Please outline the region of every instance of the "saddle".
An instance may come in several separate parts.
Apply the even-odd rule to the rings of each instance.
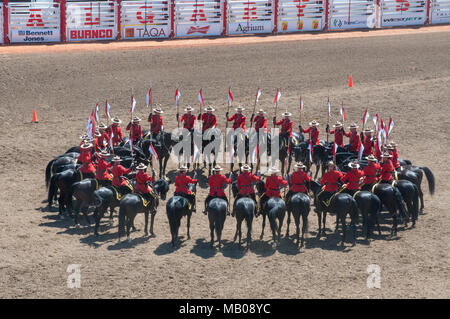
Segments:
[[[114,186],[111,185],[106,187],[112,190],[117,201],[120,201],[125,194],[121,194],[115,186]],[[133,189],[131,185],[127,184],[126,186],[132,191],[133,191]]]
[[[375,191],[376,186],[379,184],[380,184],[381,181],[379,181],[375,184],[374,184],[371,190],[371,193],[374,193]],[[396,187],[397,183],[397,180],[393,180],[391,184],[392,187]]]
[[[142,194],[137,194],[139,193],[135,194],[138,195],[141,200],[143,206],[146,208],[150,205],[152,201],[148,200],[146,200]],[[150,192],[151,193],[147,193],[150,194],[155,200],[155,196],[154,194]]]

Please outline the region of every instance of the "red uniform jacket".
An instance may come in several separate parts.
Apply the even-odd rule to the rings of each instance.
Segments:
[[[369,163],[364,169],[363,172],[364,172],[364,176],[363,183],[366,184],[370,185],[378,181],[377,175],[377,171],[380,169],[380,165],[378,163],[370,162]]]
[[[393,156],[392,159],[392,163],[395,169],[396,169],[401,166],[400,165],[398,161],[398,157],[399,155],[397,150],[395,149],[391,151],[389,151],[392,156]]]
[[[291,191],[294,192],[307,192],[307,183],[311,181],[312,179],[306,172],[302,171],[296,171],[291,174]]]
[[[247,195],[254,194],[254,189],[252,183],[252,182],[256,182],[260,180],[260,177],[257,176],[249,172],[243,172],[238,176],[237,181],[237,186],[239,190],[239,194],[242,195]]]
[[[108,170],[113,166],[102,158],[100,158],[97,165],[96,179],[99,180],[111,180],[112,178],[112,176],[110,175]]]
[[[303,130],[304,133],[310,133],[310,140],[311,140],[313,145],[318,145],[319,143],[319,130],[315,127],[313,126]]]
[[[164,124],[163,123],[163,119],[160,115],[156,114],[153,114],[150,121],[149,122],[151,123],[150,128],[150,130],[152,134],[156,134],[160,132],[161,131]]]
[[[127,181],[122,177],[122,175],[131,173],[131,169],[127,169],[122,166],[119,164],[114,164],[111,170],[111,171],[113,175],[112,185],[118,187],[127,185]]]
[[[210,192],[209,193],[210,196],[214,196],[225,197],[224,187],[226,184],[230,184],[232,182],[231,179],[225,177],[225,175],[219,174],[214,174],[210,176],[209,181]]]
[[[394,169],[394,167],[391,160],[389,158],[382,166],[381,168],[380,175],[381,180],[386,181],[391,181],[392,179],[392,172]]]
[[[113,141],[113,146],[117,146],[116,145],[121,143],[123,139],[123,134],[121,128],[118,124],[114,124],[109,127],[108,135],[111,136],[111,131],[113,135],[112,143]]]
[[[104,131],[101,136],[97,138],[97,143],[99,148],[103,148],[104,146],[109,144],[110,138],[107,132],[105,131]]]
[[[126,129],[127,131],[131,129],[131,132],[130,137],[132,140],[133,141],[137,141],[141,139],[143,135],[141,126],[142,125],[129,123]]]
[[[183,127],[186,129],[191,130],[194,128],[195,122],[196,119],[194,115],[185,113],[186,114],[183,114],[180,120],[180,122],[184,122],[184,123]]]
[[[341,180],[343,182],[348,182],[346,185],[348,190],[356,190],[360,189],[360,185],[359,184],[360,178],[364,176],[364,175],[363,171],[355,168],[353,168],[342,177]]]
[[[255,130],[258,132],[260,128],[267,128],[267,119],[263,116],[259,116],[258,114],[253,120],[255,123]]]
[[[95,167],[92,162],[84,162],[80,168],[80,171],[84,174],[91,173],[95,173],[96,171]]]
[[[364,140],[363,147],[364,145],[363,156],[365,156],[366,157],[372,154],[373,154],[373,142],[371,141],[372,137],[370,137],[364,136]]]
[[[150,176],[145,172],[143,171],[139,171],[136,175],[136,191],[137,191],[144,194],[150,192],[150,187],[146,184],[148,181],[153,182],[154,180],[154,178]]]
[[[335,136],[335,142],[338,146],[343,147],[344,147],[344,143],[343,139],[344,133],[342,128],[338,129],[329,131],[330,134],[334,134]]]
[[[275,123],[277,125],[281,125],[281,130],[280,134],[282,134],[286,132],[288,132],[290,137],[292,136],[293,124],[293,123],[291,120],[283,118],[283,119]]]
[[[328,192],[336,192],[338,189],[338,183],[339,179],[343,176],[342,172],[334,170],[333,171],[329,171],[324,174],[321,180],[321,185],[325,185],[325,186],[324,190]]]
[[[192,194],[192,191],[188,189],[188,184],[193,184],[197,182],[197,179],[193,179],[185,174],[179,174],[175,179],[175,188],[176,186],[175,192],[178,193]]]
[[[358,152],[361,144],[360,138],[357,132],[353,133],[351,131],[344,134],[346,135],[344,136],[349,137],[350,151],[353,152]]]
[[[233,128],[235,130],[240,127],[245,131],[245,124],[246,118],[244,115],[236,113],[232,117],[228,118],[228,121],[233,121],[234,119]]]
[[[80,150],[80,154],[77,159],[81,163],[90,163],[92,160],[92,155],[90,147],[89,149],[82,149]]]
[[[266,194],[269,197],[281,197],[280,189],[279,189],[281,185],[285,185],[284,186],[288,185],[288,182],[281,177],[276,175],[272,175],[268,177],[267,178],[265,182]]]
[[[218,126],[217,125],[217,120],[216,115],[207,113],[203,113],[201,117],[202,122],[203,120],[202,133],[206,130],[210,128]]]

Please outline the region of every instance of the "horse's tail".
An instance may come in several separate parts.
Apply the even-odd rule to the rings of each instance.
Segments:
[[[126,211],[125,207],[122,206],[124,205],[120,205],[119,214],[119,218],[118,235],[119,240],[120,242],[121,235],[125,233],[125,225]]]
[[[424,172],[427,178],[429,189],[430,194],[433,195],[434,195],[435,189],[435,180],[434,175],[431,170],[427,167],[420,167]]]
[[[49,183],[51,178],[52,171],[52,167],[55,160],[56,159],[53,159],[47,164],[45,176],[46,187],[48,188],[49,187]]]
[[[397,208],[399,209],[401,215],[405,217],[407,217],[407,213],[404,205],[403,200],[401,193],[397,187],[394,187],[394,196]]]
[[[48,203],[50,206],[55,195],[57,190],[56,179],[58,175],[56,174],[51,177],[49,186],[48,195]]]

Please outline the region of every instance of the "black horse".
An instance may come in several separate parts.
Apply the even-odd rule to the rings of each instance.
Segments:
[[[60,167],[65,166],[71,164],[75,164],[77,161],[78,153],[70,153],[72,154],[76,154],[76,157],[65,154],[61,156],[56,157],[49,162],[46,167],[45,180],[47,189],[49,186],[50,180],[53,174],[55,174]]]
[[[362,216],[363,222],[363,233],[365,236],[366,241],[372,234],[374,226],[377,225],[378,232],[381,237],[381,231],[379,221],[379,216],[381,209],[381,200],[374,194],[368,191],[359,191],[353,196],[358,206],[358,209]]]
[[[435,191],[435,179],[433,174],[431,170],[427,167],[422,167],[407,165],[409,166],[402,166],[400,170],[397,172],[398,180],[408,180],[416,185],[418,189],[420,201],[420,212],[423,212],[424,207],[423,192],[421,188],[421,184],[423,177],[423,172],[424,172],[428,182],[429,190],[430,194],[433,195]]]
[[[88,224],[91,224],[88,215],[88,209],[90,205],[93,205],[94,201],[94,192],[98,189],[99,185],[97,180],[93,179],[84,179],[83,181],[77,182],[72,185],[72,193],[76,200],[74,207],[74,222],[77,227],[78,225],[78,215],[81,210]]]
[[[319,226],[318,237],[320,237],[322,232],[325,234],[326,213],[330,211],[330,214],[336,214],[336,225],[335,232],[337,231],[340,223],[341,223],[343,232],[342,237],[341,246],[343,246],[345,241],[347,227],[346,224],[346,219],[347,215],[350,215],[351,221],[351,228],[353,235],[353,245],[355,244],[356,238],[356,225],[358,222],[358,207],[356,202],[350,194],[346,193],[336,193],[330,200],[328,207],[316,198],[321,190],[321,185],[314,181],[313,180],[310,184],[315,197],[316,206],[318,217]],[[323,213],[323,231],[321,227],[321,216]]]
[[[267,215],[272,232],[274,243],[275,245],[279,244],[281,237],[281,231],[284,219],[286,212],[286,207],[285,203],[283,199],[278,197],[270,197],[265,203],[261,210],[263,216],[262,231],[260,238],[262,240],[264,235],[265,221]],[[260,196],[265,192],[265,187],[263,181],[259,181],[256,183],[256,187]]]
[[[407,180],[396,180],[396,186],[400,192],[403,200],[406,204],[408,215],[412,220],[412,227],[414,227],[418,218],[419,212],[419,192],[418,188],[414,183]]]
[[[246,222],[247,228],[247,248],[251,242],[252,223],[256,212],[256,202],[252,198],[246,197],[241,197],[235,201],[233,210],[237,221],[236,226],[236,232],[234,236],[234,242],[239,235],[239,245],[241,245],[242,235],[242,231],[241,229],[243,220],[247,221]],[[232,184],[232,189],[233,195],[235,198],[238,194],[238,190],[236,180]]]
[[[59,215],[62,216],[65,208],[71,217],[72,213],[72,184],[76,182],[80,181],[80,176],[79,172],[73,169],[69,169],[64,171],[60,173],[57,173],[51,177],[49,185],[48,196],[48,206],[51,207],[53,202],[53,199],[56,195],[58,188],[60,192],[58,200],[59,204]]]
[[[224,199],[220,198],[213,198],[209,203],[207,210],[209,222],[210,231],[211,239],[211,246],[215,245],[214,244],[214,230],[217,237],[219,250],[222,244],[221,240],[222,232],[227,213],[228,204]]]
[[[159,198],[164,200],[169,189],[169,185],[167,181],[160,179],[153,184],[154,195],[146,206],[144,206],[143,198],[141,195],[134,193],[125,195],[120,202],[118,235],[119,233],[119,241],[126,227],[127,241],[130,241],[130,231],[134,224],[134,220],[137,214],[143,212],[145,215],[145,222],[144,235],[148,236],[148,217],[151,213],[150,234],[153,238],[155,235],[153,231],[154,222],[154,218],[156,214],[159,203]],[[99,220],[101,217],[99,214]]]
[[[384,183],[379,183],[372,188],[372,192],[381,200],[382,204],[387,210],[390,214],[393,219],[393,223],[391,231],[391,236],[397,235],[398,218],[399,216],[398,211],[404,218],[407,223],[407,214],[403,203],[403,199],[401,193],[398,188],[394,187],[390,184]]]
[[[150,164],[153,168],[153,163],[152,156],[149,150],[151,143],[158,157],[159,167],[159,178],[164,178],[167,164],[171,152],[173,147],[178,141],[177,139],[173,139],[171,134],[163,131],[161,134],[161,142],[156,144],[156,141],[150,138],[142,140],[141,147],[146,157],[150,159]]]
[[[190,239],[190,222],[192,211],[188,199],[182,196],[177,195],[170,198],[167,202],[166,207],[166,211],[169,223],[172,240],[171,241],[173,247],[175,247],[178,236],[179,229],[182,217],[187,216],[187,238]],[[196,186],[197,185],[191,184],[187,187],[192,191],[195,192]]]
[[[308,230],[308,217],[310,210],[310,200],[309,196],[303,193],[295,193],[287,204],[287,213],[288,211],[287,226],[286,237],[289,237],[289,229],[291,214],[292,213],[295,222],[296,228],[296,244],[298,248],[299,243],[300,221],[300,215],[302,218],[302,230],[301,243],[300,247],[303,247],[304,243],[304,238],[305,234]]]

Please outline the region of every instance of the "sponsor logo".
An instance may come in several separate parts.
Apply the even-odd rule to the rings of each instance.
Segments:
[[[236,27],[236,32],[241,32],[245,33],[251,31],[263,31],[265,30],[264,25],[252,25],[242,26],[239,22],[237,29]]]
[[[135,28],[125,28],[125,38],[132,38],[136,37],[141,38],[150,38],[165,37],[167,36],[165,30],[162,28],[154,28],[156,27],[146,28],[148,27],[142,28],[139,27]]]
[[[385,18],[384,17],[383,22],[391,23],[396,22],[408,22],[413,21],[413,22],[422,20],[424,18],[420,17],[401,17],[397,18]]]
[[[316,19],[314,19],[312,23],[312,26],[314,30],[318,29],[319,27],[319,21]]]
[[[303,21],[302,20],[298,20],[297,23],[297,28],[298,30],[302,30],[303,28]]]
[[[58,39],[59,32],[54,34],[54,30],[45,30],[40,31],[24,30],[18,30],[17,33],[18,36],[21,37],[21,41],[26,42],[38,42],[53,41],[57,41]]]
[[[288,23],[287,21],[283,21],[281,26],[281,30],[283,31],[287,31],[288,29]]]
[[[357,20],[349,21],[338,19],[334,19],[333,22],[334,27],[336,28],[340,28],[348,26],[364,25],[368,24],[366,20]]]
[[[70,30],[70,39],[74,40],[93,39],[109,39],[113,37],[113,30],[111,29],[101,29],[93,30],[95,29],[91,30]]]
[[[210,27],[208,24],[207,26],[201,27],[191,26],[187,32],[188,36],[190,34],[196,33],[200,33],[205,34],[209,31]]]

